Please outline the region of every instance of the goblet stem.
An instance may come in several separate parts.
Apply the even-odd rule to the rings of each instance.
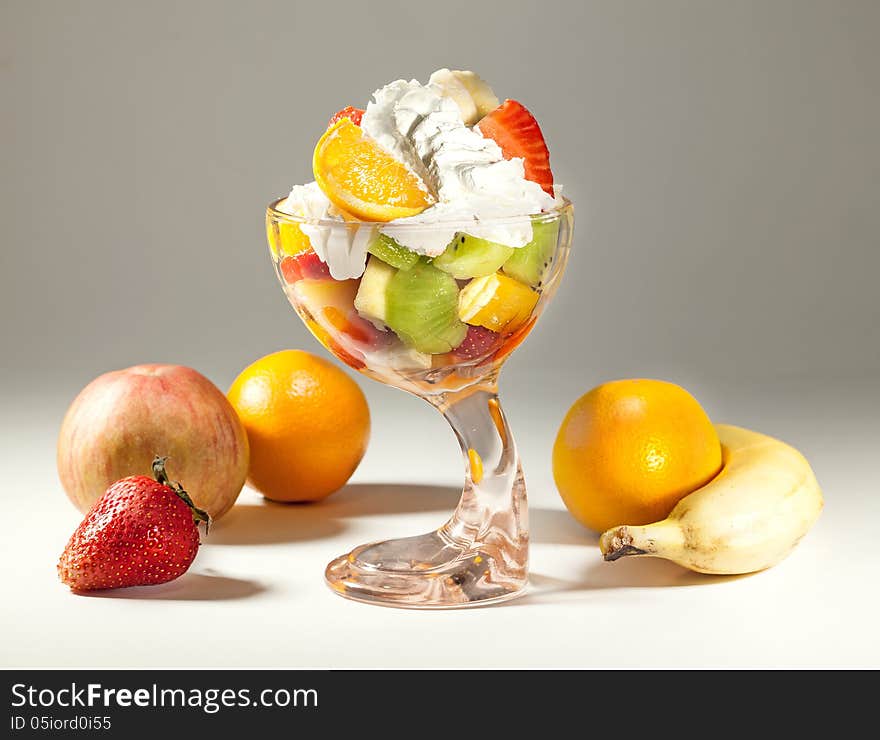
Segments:
[[[478,546],[496,561],[496,570],[492,578],[520,587],[524,585],[527,574],[528,540],[528,516],[525,483],[515,444],[497,395],[497,386],[493,385],[474,387],[453,394],[444,394],[429,399],[444,415],[454,431],[462,449],[465,466],[465,483],[461,499],[453,515],[441,530],[450,540],[468,547]]]
[[[528,535],[526,489],[514,441],[498,399],[495,379],[462,390],[423,397],[444,414],[459,440],[465,463],[465,483],[461,499],[451,518],[436,531],[420,536],[391,540],[362,546],[330,563],[326,572],[327,582],[343,596],[372,603],[413,608],[466,607],[510,598],[520,593],[526,584],[528,569]]]

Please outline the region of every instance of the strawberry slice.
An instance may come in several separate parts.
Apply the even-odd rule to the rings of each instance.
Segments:
[[[500,337],[499,334],[481,326],[470,325],[467,330],[467,334],[462,342],[453,352],[456,359],[463,360],[469,360],[483,357],[490,354]]]
[[[477,127],[483,136],[494,140],[501,148],[505,159],[520,157],[524,159],[525,173],[526,178],[539,184],[545,192],[553,196],[553,178],[549,162],[549,151],[537,121],[527,109],[517,101],[508,99],[497,108],[481,119]]]
[[[280,270],[286,283],[292,284],[302,279],[311,279],[316,280],[331,279],[329,268],[318,256],[313,250],[310,249],[294,256],[285,257],[280,264]]]
[[[328,127],[332,126],[339,120],[343,118],[348,118],[355,125],[360,126],[365,110],[349,106],[348,106],[334,114],[330,119]]]

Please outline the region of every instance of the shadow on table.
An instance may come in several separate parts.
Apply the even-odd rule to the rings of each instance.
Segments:
[[[153,586],[141,586],[123,589],[89,592],[82,594],[90,597],[135,600],[201,601],[236,600],[252,597],[268,590],[265,586],[254,581],[219,575],[207,570],[201,573],[188,572],[171,582]]]
[[[692,572],[669,561],[652,558],[639,558],[623,559],[613,563],[602,562],[599,552],[595,551],[597,561],[585,569],[576,578],[564,579],[533,572],[530,576],[530,590],[525,596],[510,602],[511,606],[558,602],[563,594],[584,593],[608,589],[702,586],[723,583],[745,578],[749,575],[711,575]]]
[[[321,504],[284,504],[266,501],[255,504],[237,504],[226,515],[210,528],[208,535],[202,539],[205,545],[254,545],[293,542],[331,537],[343,531],[346,524],[331,517]]]
[[[346,485],[341,491],[322,502],[319,506],[325,506],[328,515],[343,518],[376,515],[413,513],[437,511],[451,513],[457,504],[461,494],[460,488],[419,484],[362,483]],[[442,523],[443,516],[437,526]]]
[[[347,520],[359,517],[416,513],[437,512],[436,526],[440,526],[455,509],[462,492],[456,487],[415,484],[381,484],[365,483],[348,485],[325,500],[313,503],[281,503],[264,500],[258,503],[245,503],[236,505],[212,527],[204,542],[209,545],[246,545],[294,542],[331,537],[341,533],[348,527]],[[535,544],[596,545],[599,537],[581,526],[565,510],[531,507],[530,512],[530,540]]]
[[[598,548],[599,535],[581,526],[567,511],[560,509],[532,508],[530,512],[532,541],[536,544],[583,545],[583,550],[572,550],[572,565],[573,577],[567,579],[531,572],[529,592],[521,598],[509,602],[510,606],[557,602],[566,595],[612,589],[699,586],[728,582],[748,576],[718,576],[693,572],[666,560],[654,558],[625,558],[613,563],[604,562]],[[578,563],[583,563],[585,557],[593,560],[578,570]]]
[[[237,505],[211,529],[205,544],[241,545],[295,542],[336,536],[348,529],[348,521],[358,517],[437,512],[437,527],[452,513],[460,496],[459,488],[416,484],[361,483],[348,485],[327,499],[314,503],[280,503],[267,501]],[[562,595],[606,589],[697,586],[734,580],[738,576],[713,576],[695,573],[664,560],[648,558],[628,558],[612,563],[603,563],[597,548],[598,535],[584,528],[565,510],[540,507],[530,507],[530,531],[532,544],[580,546],[584,549],[571,548],[573,577],[564,579],[538,573],[531,574],[530,593],[508,604],[512,606],[559,601]],[[212,576],[192,576],[188,575],[178,580],[183,583],[187,577],[213,579],[219,581],[187,584],[182,593],[191,595],[176,595],[169,583],[167,595],[152,596],[152,588],[149,598],[244,598],[255,584]],[[596,559],[578,572],[578,565],[585,557]],[[138,598],[137,593],[127,598]]]
[[[592,532],[581,525],[565,510],[536,507],[529,508],[531,543],[536,544],[584,545],[594,546],[598,544],[598,534]]]
[[[281,503],[265,500],[259,504],[236,504],[211,530],[204,543],[226,545],[245,545],[293,542],[331,537],[343,532],[348,526],[346,520],[356,517],[439,511],[438,526],[444,521],[443,512],[451,513],[460,495],[460,490],[449,487],[423,485],[381,484],[350,484],[324,501],[312,503]]]

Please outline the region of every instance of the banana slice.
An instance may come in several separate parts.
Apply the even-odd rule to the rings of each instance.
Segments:
[[[428,81],[440,87],[444,95],[453,99],[459,107],[464,123],[469,126],[479,120],[476,106],[469,91],[459,80],[451,70],[444,68],[433,72]]]
[[[498,107],[499,101],[489,85],[481,78],[473,72],[461,70],[451,70],[444,68],[434,72],[429,79],[429,83],[433,83],[442,89],[445,95],[452,98],[458,106],[465,124],[471,126],[475,124],[488,113]]]
[[[477,121],[499,106],[500,102],[488,83],[472,71],[465,71],[457,70],[452,72],[461,84],[467,89],[475,105],[478,117]]]
[[[776,564],[786,557],[815,523],[823,507],[822,493],[811,467],[801,453],[783,442],[759,433],[728,425],[715,425],[722,443],[723,465],[721,472],[712,481],[680,501],[665,520],[644,526],[623,525],[608,530],[600,537],[599,548],[608,562],[629,555],[645,555],[668,559],[694,571],[715,574],[740,574],[763,570]]]

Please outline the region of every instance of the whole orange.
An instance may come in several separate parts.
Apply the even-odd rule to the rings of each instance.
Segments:
[[[228,397],[247,431],[251,454],[247,483],[268,498],[277,501],[314,501],[324,498],[342,487],[355,471],[366,450],[370,429],[370,417],[367,402],[359,386],[339,368],[326,360],[304,351],[287,350],[264,356],[242,371],[230,388]]]
[[[577,400],[568,412],[558,432],[553,451],[553,471],[556,484],[565,504],[573,516],[587,527],[600,532],[621,524],[641,525],[664,519],[679,500],[711,480],[722,467],[721,445],[713,424],[696,399],[679,385],[659,380],[635,379],[608,382],[593,389]]]

